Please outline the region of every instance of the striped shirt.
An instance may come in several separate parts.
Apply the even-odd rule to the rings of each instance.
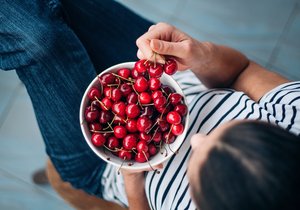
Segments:
[[[219,125],[235,119],[253,119],[265,121],[276,124],[293,133],[300,136],[300,82],[292,82],[280,85],[267,93],[257,102],[249,98],[245,93],[235,91],[231,89],[206,89],[199,81],[191,71],[177,73],[174,77],[182,88],[188,102],[190,115],[190,119],[188,131],[184,142],[180,149],[178,154],[172,156],[164,165],[164,169],[158,174],[150,172],[146,175],[145,190],[151,209],[171,210],[172,209],[197,209],[191,198],[189,190],[189,183],[187,177],[187,169],[188,163],[191,153],[190,141],[192,134],[199,133],[207,134]],[[124,206],[128,205],[122,176],[117,174],[115,167],[108,164],[104,172],[102,180],[104,199],[118,203]]]

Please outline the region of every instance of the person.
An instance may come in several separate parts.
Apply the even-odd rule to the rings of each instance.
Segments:
[[[160,23],[150,27],[151,23],[138,17],[114,1],[91,1],[82,3],[78,1],[61,1],[65,11],[64,19],[59,18],[58,4],[47,7],[38,0],[35,5],[14,0],[2,3],[1,16],[3,22],[0,36],[4,42],[0,55],[0,69],[15,69],[21,79],[24,83],[32,100],[37,118],[46,146],[47,153],[55,167],[50,173],[55,177],[55,168],[59,174],[59,178],[88,193],[100,198],[86,199],[88,205],[93,202],[100,209],[105,209],[101,199],[114,202],[131,209],[202,209],[206,210],[223,209],[299,209],[299,194],[299,148],[300,118],[299,114],[300,82],[291,82],[279,75],[269,71],[252,61],[241,53],[231,48],[207,42],[200,42],[168,24]],[[153,59],[152,53],[173,57],[177,62],[180,72],[173,76],[181,86],[188,102],[190,117],[188,132],[178,154],[174,155],[165,163],[159,175],[153,171],[143,172],[122,171],[122,176],[118,176],[115,167],[106,164],[95,156],[84,142],[77,119],[80,100],[84,90],[96,74],[95,65],[104,67],[128,59],[134,59],[136,49],[132,45],[137,38],[138,58]],[[65,193],[63,197],[77,207],[83,209],[88,207],[78,207],[78,197],[68,198]],[[82,199],[85,194],[69,188],[68,194],[76,193]],[[163,62],[163,57],[158,56],[157,60]],[[65,25],[65,19],[73,24]],[[116,10],[118,15],[125,15],[116,19]],[[106,40],[103,44],[97,40]],[[97,19],[94,14],[101,14]],[[59,191],[60,182],[56,187]],[[189,68],[193,71],[183,71]],[[114,206],[116,210],[122,207]]]

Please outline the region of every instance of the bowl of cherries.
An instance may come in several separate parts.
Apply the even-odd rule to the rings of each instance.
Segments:
[[[139,170],[147,169],[164,162],[177,152],[184,140],[187,131],[189,115],[185,99],[182,91],[180,87],[170,75],[174,74],[177,69],[177,65],[175,61],[171,59],[167,59],[165,64],[160,64],[146,60],[140,60],[136,62],[130,62],[118,64],[107,69],[102,72],[90,83],[85,92],[82,99],[80,109],[80,115],[81,129],[87,143],[94,152],[103,160],[120,168]]]

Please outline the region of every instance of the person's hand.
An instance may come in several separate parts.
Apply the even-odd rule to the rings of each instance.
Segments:
[[[146,59],[154,61],[155,57],[157,62],[161,63],[163,62],[163,58],[159,56],[152,56],[155,54],[174,57],[178,65],[178,70],[182,70],[191,69],[201,81],[204,84],[208,87],[228,87],[232,86],[239,75],[249,64],[249,60],[241,53],[231,48],[214,44],[210,42],[201,42],[196,40],[174,27],[165,23],[158,23],[158,24],[151,26],[147,32],[137,39],[136,43],[139,49],[138,50],[137,55],[139,59]]]
[[[137,39],[136,43],[139,49],[137,55],[139,59],[145,59],[152,60],[156,59],[156,61],[160,63],[164,63],[164,58],[159,55],[165,56],[163,55],[172,56],[177,62],[179,70],[194,69],[202,65],[207,62],[210,58],[212,48],[210,44],[206,42],[200,42],[194,39],[176,28],[175,27],[165,23],[159,23],[155,25],[152,25],[146,33]],[[154,53],[159,54],[154,58]]]

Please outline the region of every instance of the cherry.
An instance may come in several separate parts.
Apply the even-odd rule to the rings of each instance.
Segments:
[[[184,126],[181,124],[176,124],[178,125],[173,125],[172,128],[171,132],[176,136],[181,135],[182,134],[184,130]]]
[[[172,93],[175,92],[170,86],[166,85],[161,85],[161,88],[162,90],[167,96]]]
[[[101,100],[102,104],[101,102],[100,105],[101,109],[106,111],[111,109],[111,108],[113,104],[111,100],[107,97],[105,97]]]
[[[101,97],[101,93],[100,92],[96,87],[92,87],[89,92],[88,94],[88,98],[91,100],[94,100],[96,98],[100,98]]]
[[[119,101],[120,100],[122,96],[122,91],[121,93],[120,89],[116,88],[113,88],[111,92],[111,99],[116,102],[117,101]]]
[[[162,97],[163,95],[162,91],[158,90],[153,92],[152,93],[152,98],[153,100],[157,98],[158,97]]]
[[[175,111],[172,111],[168,113],[166,118],[168,123],[173,124],[175,125],[180,123],[181,121],[181,117],[179,113]]]
[[[137,131],[138,131],[137,126],[137,121],[133,119],[128,119],[126,124],[126,128],[129,132],[133,133]]]
[[[154,113],[154,109],[153,106],[145,106],[141,112],[140,116],[148,116],[150,119],[152,117]]]
[[[122,117],[118,115],[115,115],[114,118],[114,122],[112,123],[117,124],[125,125],[126,123],[125,116],[122,116]]]
[[[142,74],[140,74],[135,68],[133,69],[132,69],[131,73],[131,77],[135,79],[139,77],[140,76],[142,76]]]
[[[150,94],[147,92],[142,92],[141,94],[140,92],[139,99],[140,103],[143,104],[150,104],[152,102],[152,98]]]
[[[147,152],[148,150],[148,146],[146,142],[144,141],[139,141],[136,146],[137,151],[140,152]]]
[[[148,152],[138,152],[135,157],[135,161],[141,163],[148,161],[146,160],[149,159],[150,156]]]
[[[110,122],[113,118],[113,114],[109,111],[102,111],[100,112],[99,121],[102,125],[103,124]]]
[[[119,147],[119,140],[114,136],[112,136],[108,138],[106,144],[109,149],[113,150]]]
[[[181,102],[182,98],[182,96],[180,94],[176,93],[171,93],[169,97],[170,103],[174,105],[175,105]]]
[[[94,122],[99,116],[99,111],[95,110],[90,110],[92,111],[87,111],[85,114],[85,120],[88,122]]]
[[[140,73],[143,73],[147,71],[147,66],[145,64],[146,60],[140,60],[136,62],[134,68],[135,69]]]
[[[104,95],[110,99],[111,99],[112,94],[111,91],[112,93],[112,88],[110,87],[105,87],[103,91]]]
[[[125,110],[126,106],[124,102],[123,101],[119,101],[119,102],[114,103],[112,107],[112,111],[116,114],[121,117],[124,117],[126,113]]]
[[[162,139],[162,133],[159,131],[158,131],[154,133],[152,139],[154,142],[159,143]]]
[[[122,144],[124,149],[130,150],[136,147],[137,143],[137,139],[135,135],[133,134],[128,134],[123,140],[123,144]]]
[[[152,136],[151,135],[144,132],[140,132],[142,133],[139,133],[139,139],[142,141],[149,142],[150,141]]]
[[[161,120],[157,122],[159,123],[158,124],[162,132],[168,131],[167,130],[171,127],[170,126],[167,122],[166,120]]]
[[[164,72],[169,75],[173,75],[177,70],[177,64],[175,60],[173,59],[168,59],[164,65]]]
[[[117,72],[118,75],[124,78],[128,79],[131,74],[131,70],[126,68],[121,68],[123,69],[119,69]]]
[[[186,116],[186,115],[188,111],[188,109],[186,105],[184,104],[178,104],[174,107],[174,111],[178,112],[181,116]]]
[[[165,97],[163,96],[159,97],[158,97],[153,100],[154,104],[154,105],[156,108],[160,107],[164,107],[167,103],[167,101]]]
[[[113,84],[115,82],[115,78],[117,78],[111,73],[106,73],[102,75],[99,77],[99,79],[100,83],[105,86],[109,84]]]
[[[92,131],[99,131],[103,128],[102,127],[100,123],[90,123],[89,125],[89,129]]]
[[[148,147],[148,151],[150,155],[150,156],[154,156],[158,151],[158,148],[153,144],[149,144]]]
[[[132,158],[132,153],[129,151],[123,149],[119,151],[118,155],[120,159],[125,160],[131,160]]]
[[[107,133],[109,132],[105,133],[102,133],[103,137],[106,139],[108,139],[111,135],[112,137],[112,133]]]
[[[91,137],[91,141],[94,146],[99,147],[103,146],[106,140],[102,134],[94,133]]]
[[[125,97],[129,95],[133,90],[131,86],[125,83],[124,83],[120,85],[120,90],[123,96],[125,96]]]
[[[159,89],[161,87],[161,83],[159,79],[157,78],[150,78],[149,82],[149,86],[150,90],[154,91]]]
[[[152,122],[147,116],[143,116],[139,118],[138,117],[137,124],[137,129],[141,132],[147,132],[152,126]]]
[[[127,118],[135,118],[140,115],[140,109],[138,105],[136,104],[128,104],[124,110],[125,111],[127,116],[129,117]]]
[[[143,92],[147,90],[148,86],[148,80],[147,82],[146,78],[142,77],[138,77],[135,82],[134,85],[135,90],[138,92]]]
[[[162,136],[163,141],[167,144],[170,144],[174,142],[175,141],[175,137],[172,133],[168,132],[164,132]]]
[[[115,137],[120,138],[120,139],[125,137],[127,135],[127,131],[125,127],[120,125],[118,125],[114,127],[114,133]]]
[[[161,77],[163,73],[163,66],[159,64],[155,64],[157,65],[155,67],[153,63],[152,65],[149,66],[149,68],[148,72],[150,77],[157,78]]]
[[[130,103],[134,104],[138,102],[138,95],[134,92],[130,93],[127,97],[127,99],[126,99],[128,104],[132,104]]]

